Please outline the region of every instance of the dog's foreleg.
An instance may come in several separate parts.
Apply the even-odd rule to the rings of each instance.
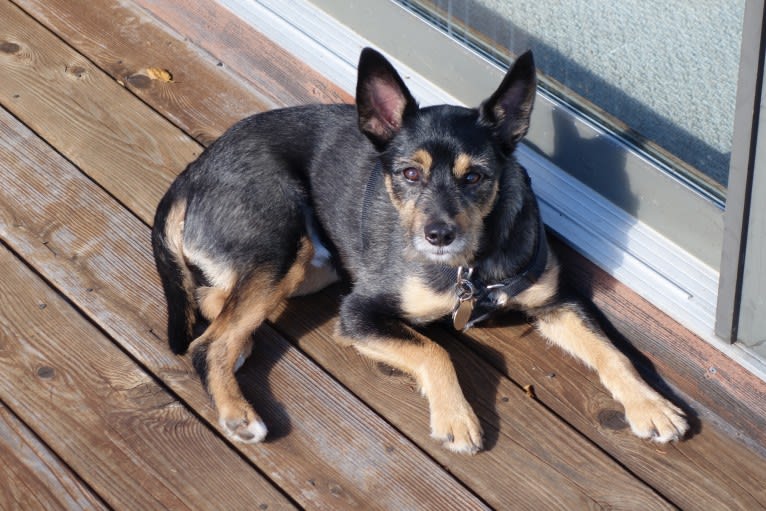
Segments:
[[[426,337],[400,322],[394,315],[388,315],[380,311],[386,307],[373,299],[369,299],[352,294],[345,299],[342,306],[338,331],[339,341],[352,346],[365,356],[412,375],[429,404],[431,436],[442,442],[446,448],[454,452],[474,454],[482,449],[482,430],[478,419],[463,394],[454,367],[446,350]]]
[[[688,429],[687,422],[682,411],[657,393],[643,380],[627,357],[616,348],[594,323],[588,317],[580,303],[568,303],[557,308],[537,316],[537,327],[544,337],[596,370],[603,384],[624,407],[626,418],[634,434],[642,438],[648,438],[658,442],[666,442],[681,439]]]

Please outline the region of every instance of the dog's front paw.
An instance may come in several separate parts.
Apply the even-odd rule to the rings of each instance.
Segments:
[[[445,410],[431,410],[431,436],[435,439],[443,442],[444,447],[451,451],[459,453],[474,454],[481,450],[483,445],[483,433],[478,419],[469,404],[465,403],[459,406]]]
[[[639,437],[651,440],[660,443],[664,443],[682,439],[688,430],[689,426],[682,410],[661,397],[648,398],[626,406],[625,415],[633,433]]]
[[[227,417],[221,416],[219,420],[220,425],[223,430],[228,436],[236,441],[244,443],[257,443],[264,440],[268,432],[266,426],[259,417],[253,412],[246,412],[244,415]]]

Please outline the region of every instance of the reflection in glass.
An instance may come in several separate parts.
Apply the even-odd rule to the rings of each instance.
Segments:
[[[542,84],[550,91],[583,108],[678,170],[691,175],[706,188],[716,189],[722,194],[727,181],[733,126],[743,14],[745,1],[695,0],[623,0],[556,1],[549,0],[406,0],[400,2],[435,21],[450,33],[495,58],[508,61],[527,49],[533,49],[538,67],[546,77]]]

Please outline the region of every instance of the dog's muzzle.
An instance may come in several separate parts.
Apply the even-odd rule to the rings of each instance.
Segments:
[[[457,229],[455,225],[441,221],[427,223],[424,228],[424,237],[430,244],[439,247],[448,246],[454,241],[457,235]]]

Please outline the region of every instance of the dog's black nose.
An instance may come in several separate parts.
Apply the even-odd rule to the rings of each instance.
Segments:
[[[425,226],[425,237],[428,242],[435,246],[446,246],[450,244],[455,240],[456,234],[455,226],[444,222],[439,221],[430,223]]]

